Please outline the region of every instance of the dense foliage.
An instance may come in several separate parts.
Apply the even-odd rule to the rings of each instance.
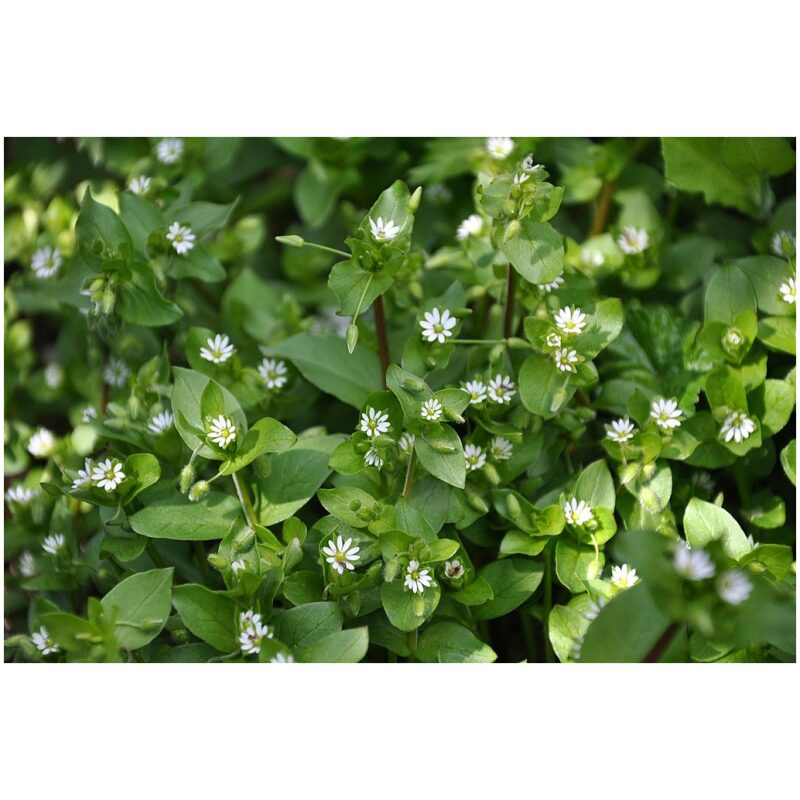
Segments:
[[[5,189],[5,658],[30,661],[657,661],[787,661],[795,658],[795,156],[792,142],[781,139],[315,139],[9,140]]]

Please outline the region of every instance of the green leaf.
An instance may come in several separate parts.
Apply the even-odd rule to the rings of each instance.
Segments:
[[[287,646],[301,650],[317,643],[324,639],[328,634],[341,630],[342,624],[342,613],[337,604],[332,602],[315,602],[290,609],[276,618],[276,637]]]
[[[795,388],[785,381],[769,379],[755,389],[750,398],[750,410],[760,423],[762,434],[766,436],[773,436],[784,428],[791,417],[795,404]]]
[[[185,496],[171,488],[153,495],[148,495],[147,505],[141,510],[130,516],[129,521],[134,531],[149,538],[197,541],[222,539],[241,514],[241,508],[238,501],[235,497],[220,492],[212,491],[200,501],[193,503]]]
[[[605,461],[597,461],[584,468],[578,478],[575,491],[575,495],[578,500],[584,500],[594,508],[604,508],[614,510],[616,494],[612,477]]]
[[[239,446],[233,459],[220,470],[222,474],[229,475],[243,468],[260,456],[267,453],[280,453],[290,449],[298,439],[291,430],[274,419],[266,417],[255,422]]]
[[[758,338],[770,349],[788,353],[792,355],[796,355],[796,320],[793,318],[772,316],[761,319],[758,324]]]
[[[428,588],[420,595],[405,589],[402,578],[388,583],[384,583],[381,588],[381,601],[387,616],[392,625],[404,632],[409,632],[417,629],[432,615],[439,603],[441,596],[441,590],[437,582]]]
[[[727,555],[737,560],[750,551],[751,547],[742,529],[733,517],[725,510],[716,505],[694,497],[688,503],[683,520],[684,531],[689,546],[703,548],[711,541],[720,540]]]
[[[161,632],[170,613],[173,567],[134,574],[123,580],[111,589],[100,601],[103,611],[110,617],[116,610],[115,633],[118,644],[122,647],[134,650],[144,646],[153,640]]]
[[[171,207],[164,212],[164,217],[170,221],[177,221],[190,227],[195,234],[199,237],[210,231],[225,226],[229,220],[237,201],[226,205],[201,201]]]
[[[369,644],[368,627],[360,627],[331,633],[300,652],[298,660],[302,662],[315,663],[358,663],[365,657]]]
[[[596,578],[601,572],[605,563],[605,557],[602,551],[597,556],[593,546],[588,544],[580,544],[568,537],[562,537],[557,541],[555,556],[555,569],[558,580],[574,594],[578,594],[587,590],[587,581]]]
[[[624,324],[624,312],[622,302],[615,297],[598,301],[591,311],[587,328],[580,336],[577,345],[580,355],[587,359],[592,359],[618,337]]]
[[[125,226],[114,211],[107,206],[96,202],[91,195],[91,190],[87,187],[81,203],[81,209],[76,224],[75,231],[81,255],[89,266],[98,267],[105,261],[120,257],[124,259],[132,255],[132,244],[130,236]]]
[[[563,272],[564,250],[561,235],[547,222],[538,223],[527,220],[522,222],[519,234],[507,242],[501,238],[498,246],[500,250],[508,259],[520,275],[533,284],[542,284],[550,282]]]
[[[147,248],[147,240],[152,233],[159,229],[167,227],[160,209],[152,202],[129,191],[122,191],[119,196],[120,204],[120,217],[131,237],[134,248],[138,253],[145,255]]]
[[[116,310],[120,317],[128,322],[148,327],[155,327],[171,324],[183,316],[183,312],[177,305],[165,299],[157,287],[152,269],[146,264],[139,262],[129,262],[127,266],[131,273],[130,280],[122,281],[118,286],[118,295]]]
[[[222,653],[231,653],[239,649],[237,638],[237,607],[235,602],[223,592],[216,592],[198,584],[186,584],[174,588],[172,602],[185,626],[195,635]]]
[[[794,439],[780,452],[780,459],[785,473],[794,486],[796,486],[796,466],[797,462],[796,449],[796,440]]]
[[[474,609],[473,616],[474,620],[484,620],[493,619],[508,614],[530,598],[539,586],[543,577],[543,568],[540,563],[522,558],[506,558],[489,564],[482,568],[478,574],[490,584],[494,597],[489,602]]]
[[[360,409],[369,393],[382,390],[381,366],[377,355],[358,344],[351,356],[348,352],[344,340],[335,337],[318,335],[310,333],[300,333],[269,348],[269,354],[290,360],[306,380],[345,403]]]
[[[130,489],[126,490],[124,503],[129,502],[142,491],[158,481],[161,474],[161,469],[158,460],[154,455],[147,453],[136,453],[129,456],[124,462],[123,470],[127,478],[135,482]]]
[[[363,269],[353,260],[336,263],[331,270],[328,282],[330,288],[336,296],[339,303],[339,314],[343,316],[353,316],[356,312],[363,313],[369,308],[377,297],[385,292],[394,283],[394,276],[383,272],[368,272]]]
[[[347,486],[330,489],[320,489],[317,494],[320,502],[329,513],[346,524],[356,528],[366,527],[371,521],[379,516],[378,511],[379,506],[370,494],[360,488]]]
[[[329,216],[340,194],[346,187],[358,180],[358,173],[352,169],[343,170],[332,167],[312,157],[294,184],[294,196],[296,205],[304,222],[312,227],[320,227]]]
[[[202,245],[197,243],[185,256],[175,256],[170,265],[169,274],[176,279],[185,278],[195,278],[204,282],[211,283],[222,281],[226,278],[225,270],[219,261]]]
[[[530,411],[547,419],[552,418],[562,409],[575,393],[577,386],[571,382],[567,373],[558,370],[552,360],[535,352],[525,360],[519,373],[519,383],[520,397],[524,406]]]
[[[458,488],[464,488],[466,477],[466,463],[461,440],[455,430],[446,425],[439,425],[434,430],[426,431],[415,438],[415,450],[420,464],[432,475],[445,483]]]
[[[756,297],[751,282],[745,273],[736,265],[716,268],[708,285],[705,296],[705,318],[707,322],[718,321],[730,326],[735,325],[738,317],[745,312],[755,313],[757,309]]]
[[[461,625],[450,622],[442,622],[431,626],[421,634],[415,654],[420,661],[431,663],[491,663],[497,660],[497,654],[486,644],[482,642],[470,631]]]
[[[582,641],[590,622],[573,607],[556,605],[549,614],[547,629],[549,638],[554,651],[561,662],[574,661],[575,647]]]
[[[759,255],[736,260],[736,265],[749,279],[755,293],[759,310],[766,314],[783,316],[793,315],[793,307],[786,303],[781,297],[780,288],[790,276],[790,272],[784,259],[769,255]]]

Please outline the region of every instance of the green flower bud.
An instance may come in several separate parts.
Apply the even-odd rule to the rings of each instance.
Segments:
[[[196,502],[200,500],[209,493],[210,487],[207,481],[201,480],[198,481],[190,488],[188,497],[191,502]]]
[[[229,563],[227,559],[221,555],[212,553],[208,555],[207,559],[210,565],[214,567],[219,570],[223,570],[227,567]]]
[[[587,569],[587,579],[592,580],[596,579],[600,574],[602,570],[602,565],[598,559],[594,559],[589,565]]]
[[[358,327],[353,321],[347,326],[346,336],[346,340],[348,352],[352,354],[358,341],[359,333]]]
[[[424,298],[424,291],[422,286],[419,281],[414,281],[409,282],[407,286],[409,292],[415,300],[420,301]]]
[[[396,560],[393,560],[385,563],[384,572],[384,581],[388,583],[394,580],[397,575],[399,568],[399,566]]]
[[[387,447],[393,444],[394,440],[390,437],[385,435],[380,435],[373,437],[372,442],[373,447]]]
[[[187,644],[190,640],[190,634],[188,630],[184,628],[180,628],[171,632],[172,637],[177,644]]]
[[[652,477],[656,470],[656,462],[650,462],[642,465],[642,476],[645,480],[649,480]]]
[[[422,194],[422,187],[418,187],[411,196],[407,204],[407,208],[409,212],[413,214],[419,206]]]
[[[191,464],[187,464],[181,469],[180,480],[180,492],[185,495],[189,490],[189,488],[193,482],[195,477],[195,472],[193,467]]]
[[[531,349],[531,344],[525,340],[517,337],[512,337],[507,340],[507,344],[509,348],[514,349]]]
[[[280,243],[289,246],[300,248],[305,245],[304,239],[298,235],[283,235],[281,236],[276,236],[275,240]]]
[[[361,502],[357,499],[353,499],[349,505],[349,509],[354,512],[357,512],[362,506]]]
[[[482,514],[488,513],[489,507],[483,498],[476,494],[471,492],[466,492],[466,499],[469,506],[474,510]]]
[[[518,517],[521,513],[522,509],[520,504],[516,496],[509,494],[506,499],[506,505],[507,511],[510,516],[514,518]]]
[[[623,466],[620,470],[619,477],[620,475],[620,481],[623,485],[627,485],[636,479],[640,472],[642,466],[638,463],[630,463]]]
[[[401,385],[404,389],[417,394],[423,392],[425,389],[425,383],[420,379],[415,376],[408,376],[401,381]]]
[[[437,440],[437,441],[430,443],[435,452],[445,454],[447,454],[455,452],[455,447],[447,442]]]
[[[492,485],[496,486],[500,484],[500,477],[498,472],[494,465],[486,461],[482,469],[483,473]]]
[[[504,243],[507,243],[519,235],[521,228],[521,224],[518,219],[511,220],[506,227],[503,238]]]
[[[477,286],[470,287],[466,294],[467,299],[471,301],[473,300],[477,300],[485,296],[486,292],[486,287],[482,285],[475,285]]]

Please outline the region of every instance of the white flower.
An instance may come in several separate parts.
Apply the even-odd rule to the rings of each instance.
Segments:
[[[515,173],[513,180],[513,186],[520,186],[529,179],[530,175],[523,172],[524,173]]]
[[[606,428],[607,432],[606,437],[619,443],[625,442],[631,439],[634,435],[635,427],[626,416],[613,421],[610,426]]]
[[[415,436],[412,434],[404,432],[398,441],[398,446],[402,453],[406,455],[410,455],[414,448]]]
[[[584,525],[594,519],[594,517],[591,506],[583,500],[579,501],[574,497],[565,504],[563,509],[567,524],[578,526]]]
[[[6,500],[10,503],[12,502],[23,506],[28,504],[38,494],[37,490],[27,488],[21,485],[17,485],[17,486],[9,488],[5,494]]]
[[[24,577],[31,577],[36,574],[37,570],[33,555],[28,551],[26,551],[21,554],[18,565],[20,574]]]
[[[236,428],[232,421],[223,415],[218,416],[210,421],[207,437],[214,443],[224,449],[236,438]]]
[[[60,365],[56,363],[51,363],[44,369],[44,376],[45,382],[49,388],[56,389],[63,383],[63,371]]]
[[[475,471],[483,467],[486,462],[486,455],[480,447],[473,444],[467,444],[464,448],[464,453],[467,471]]]
[[[459,560],[455,559],[454,560],[445,562],[444,572],[446,577],[451,580],[456,580],[460,578],[464,575],[465,571],[464,567]]]
[[[150,431],[157,435],[161,435],[162,434],[172,427],[174,420],[173,414],[168,410],[162,412],[153,416],[148,425]]]
[[[234,575],[238,576],[238,573],[243,570],[246,571],[247,567],[245,561],[241,559],[237,559],[231,563],[231,567],[234,573]]]
[[[244,628],[251,624],[253,624],[261,622],[261,613],[256,613],[253,609],[249,609],[240,613],[239,622],[240,628]]]
[[[747,540],[751,550],[754,549],[759,546],[759,543],[755,541],[753,536],[752,533],[747,536]]]
[[[474,380],[464,384],[464,389],[469,393],[470,397],[469,401],[471,405],[475,405],[485,401],[487,394],[486,386],[482,381]]]
[[[107,459],[93,466],[91,477],[94,484],[108,492],[115,490],[126,478],[126,476],[119,461],[115,459]]]
[[[424,589],[432,585],[432,577],[430,576],[428,568],[420,569],[420,565],[418,561],[412,559],[409,563],[404,582],[404,587],[411,590],[414,593],[423,593]]]
[[[441,313],[437,307],[431,310],[433,311],[424,312],[424,320],[419,322],[422,332],[423,339],[431,343],[435,342],[444,343],[446,339],[452,335],[452,329],[457,325],[457,319],[453,317],[448,309],[444,309]]]
[[[326,562],[340,575],[344,574],[345,570],[353,571],[355,568],[355,562],[360,559],[360,547],[351,547],[354,539],[348,538],[344,541],[342,535],[337,535],[335,542],[332,537],[322,549],[322,553],[326,556]]]
[[[741,570],[728,570],[720,575],[716,583],[716,588],[721,599],[726,603],[733,605],[738,605],[746,601],[752,592],[753,586],[748,577]]]
[[[794,277],[789,277],[786,282],[779,287],[779,292],[783,301],[791,305],[795,305],[796,301],[796,285]]]
[[[497,374],[494,379],[491,379],[488,386],[488,394],[490,399],[498,404],[510,403],[515,393],[515,385],[508,375]]]
[[[637,584],[640,580],[636,573],[636,569],[626,564],[612,567],[611,581],[612,585],[620,589],[627,589]]]
[[[361,414],[359,426],[360,430],[370,438],[373,438],[379,435],[387,433],[390,429],[389,417],[387,413],[382,413],[381,410],[377,410],[372,407],[368,407],[367,411]]]
[[[97,418],[97,411],[95,407],[90,405],[91,406],[84,407],[81,411],[81,419],[83,423],[90,423],[92,420]]]
[[[288,372],[286,365],[283,360],[264,358],[261,364],[258,368],[258,371],[264,381],[267,388],[271,390],[279,390],[285,385],[288,380],[287,374]]]
[[[600,251],[587,247],[583,247],[581,253],[581,261],[585,266],[596,267],[601,267],[604,263],[604,255]]]
[[[192,250],[196,238],[190,227],[182,225],[176,221],[169,226],[166,236],[167,240],[171,242],[174,249],[179,255],[183,255]]]
[[[674,566],[677,573],[682,577],[692,581],[700,581],[712,577],[715,573],[715,567],[708,554],[703,549],[692,549],[681,542],[675,550],[674,559]]]
[[[41,426],[30,438],[27,448],[30,454],[38,458],[47,458],[54,451],[56,444],[55,438],[51,431]]]
[[[384,462],[374,447],[371,447],[365,454],[364,461],[367,466],[373,466],[379,469],[383,466]]]
[[[128,188],[133,194],[138,195],[146,194],[149,190],[151,185],[151,178],[141,174],[140,176],[132,178],[129,182]]]
[[[561,336],[557,333],[553,331],[547,334],[545,341],[546,345],[551,348],[560,348],[562,343]]]
[[[48,632],[45,626],[41,626],[39,631],[33,633],[31,637],[34,645],[43,655],[47,655],[59,652],[59,647],[50,637]]]
[[[553,354],[555,364],[560,371],[575,373],[577,371],[574,365],[578,360],[577,352],[573,349],[563,348],[558,348]]]
[[[130,370],[124,362],[116,357],[112,357],[104,369],[104,380],[109,385],[118,388],[124,386],[130,374]]]
[[[179,160],[183,152],[184,146],[183,140],[179,138],[164,138],[156,145],[156,154],[157,158],[161,163],[168,164],[174,164]]]
[[[483,227],[483,219],[477,214],[471,214],[459,224],[456,234],[457,241],[462,241],[466,239],[470,236],[479,235]]]
[[[522,160],[521,165],[521,169],[526,173],[530,174],[534,174],[539,171],[543,169],[543,165],[534,162],[533,155],[529,154]]]
[[[720,430],[720,437],[724,437],[725,442],[730,442],[733,438],[737,444],[748,438],[755,430],[755,423],[743,412],[738,411],[730,414],[724,421]]]
[[[46,246],[36,251],[32,257],[31,266],[37,278],[42,279],[46,279],[55,275],[58,271],[62,263],[62,256],[58,249]]]
[[[608,599],[599,595],[596,601],[591,599],[588,609],[582,614],[587,621],[591,621],[595,620],[603,608],[607,605]]]
[[[555,315],[554,320],[557,327],[565,334],[580,334],[587,324],[587,316],[582,312],[580,308],[571,309],[568,307],[563,307]]]
[[[496,461],[504,461],[510,459],[513,453],[513,446],[507,439],[497,436],[492,439],[489,446],[489,455]]]
[[[424,402],[421,406],[420,415],[424,420],[431,421],[437,421],[442,415],[443,411],[443,407],[440,401],[433,397]]]
[[[294,657],[290,654],[286,654],[282,652],[279,652],[274,655],[270,661],[270,663],[295,663]]]
[[[779,257],[784,257],[794,254],[796,244],[794,236],[788,230],[783,230],[774,234],[771,241],[771,246],[774,253]]]
[[[506,158],[512,151],[514,147],[514,140],[508,137],[490,137],[486,139],[486,149],[488,153],[493,159],[502,160]]]
[[[202,358],[216,364],[223,363],[229,359],[236,351],[234,346],[230,342],[228,336],[218,334],[213,338],[207,338],[206,347],[201,347],[199,353]]]
[[[83,470],[78,470],[77,476],[72,483],[72,490],[76,490],[82,488],[87,485],[91,485],[92,481],[92,471],[94,466],[91,460],[86,457]]]
[[[550,293],[556,289],[564,284],[564,279],[562,275],[557,275],[551,282],[543,284],[538,284],[538,289],[547,293]]]
[[[42,544],[43,551],[51,555],[57,555],[60,550],[65,546],[65,539],[64,535],[60,533],[55,534],[51,534],[45,537]]]
[[[369,223],[372,235],[375,240],[380,242],[393,240],[400,231],[400,227],[396,225],[392,219],[388,219],[384,222],[383,218],[379,216],[377,222],[373,221],[370,216]]]
[[[721,339],[721,346],[728,352],[732,352],[737,350],[744,342],[744,337],[738,329],[734,328],[729,328]]]
[[[666,430],[680,427],[682,411],[678,408],[676,399],[669,399],[659,398],[652,402],[651,407],[650,415],[658,426]]]
[[[617,243],[624,253],[629,254],[637,254],[646,250],[649,244],[649,233],[645,230],[632,227],[624,227],[620,235],[617,240]]]
[[[241,632],[239,638],[240,647],[243,653],[248,654],[258,654],[260,651],[260,644],[264,638],[273,638],[274,634],[271,628],[260,621],[260,615],[254,613],[251,620],[244,628]]]

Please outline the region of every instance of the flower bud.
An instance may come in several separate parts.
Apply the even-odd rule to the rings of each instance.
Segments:
[[[455,447],[447,442],[437,440],[431,444],[434,451],[438,453],[447,454],[455,452]]]
[[[587,571],[587,579],[592,580],[596,579],[600,574],[602,570],[602,565],[598,559],[594,559],[588,566]]]
[[[116,293],[108,286],[102,293],[101,305],[103,313],[107,315],[112,314],[116,300]]]
[[[354,499],[350,502],[349,507],[349,509],[354,512],[356,512],[360,509],[362,504],[361,503],[358,499]]]
[[[413,280],[408,283],[407,288],[409,292],[415,300],[420,301],[424,298],[424,291],[420,281]]]
[[[200,500],[208,494],[210,489],[208,482],[204,480],[197,481],[190,489],[188,497],[191,502],[196,502]]]
[[[649,480],[652,477],[656,470],[656,464],[654,461],[642,465],[642,476],[645,480]]]
[[[509,494],[506,499],[506,508],[509,515],[514,518],[518,517],[521,513],[522,509],[520,504],[516,496]]]
[[[456,423],[461,424],[465,423],[465,418],[461,415],[455,412],[449,410],[445,410],[445,415],[447,419]]]
[[[422,194],[422,187],[418,187],[411,196],[407,204],[407,208],[409,212],[413,214],[419,206]]]
[[[385,563],[384,570],[384,581],[389,582],[393,581],[397,575],[399,566],[396,560],[392,560]]]
[[[514,349],[527,349],[531,348],[530,343],[523,339],[516,337],[512,337],[507,340],[507,344],[509,348]]]
[[[353,321],[347,326],[346,336],[346,340],[348,352],[352,354],[358,341],[359,333],[358,327]]]
[[[298,235],[283,235],[281,236],[276,236],[275,240],[280,243],[289,246],[300,248],[305,245],[304,239]]]
[[[496,486],[500,484],[500,477],[494,465],[486,461],[482,469],[483,473],[492,485]]]
[[[485,296],[486,292],[486,287],[482,285],[477,285],[469,288],[466,294],[468,301],[472,301],[477,300]]]
[[[468,504],[472,509],[482,514],[488,513],[489,507],[483,498],[476,494],[468,491],[465,496]]]
[[[619,473],[620,481],[624,486],[632,482],[639,475],[641,467],[639,463],[630,463],[625,465],[621,468]]]
[[[210,565],[214,567],[219,570],[225,569],[228,565],[228,560],[224,557],[218,554],[213,553],[208,555],[207,559]]]
[[[425,389],[425,383],[420,379],[415,376],[408,376],[401,381],[401,386],[405,389],[416,394],[423,392]]]
[[[181,469],[180,480],[180,492],[185,495],[189,490],[189,488],[194,480],[195,476],[195,472],[193,467],[191,464],[187,464]]]
[[[506,227],[503,238],[503,242],[507,243],[519,235],[521,228],[521,224],[518,219],[515,219],[510,221]]]

